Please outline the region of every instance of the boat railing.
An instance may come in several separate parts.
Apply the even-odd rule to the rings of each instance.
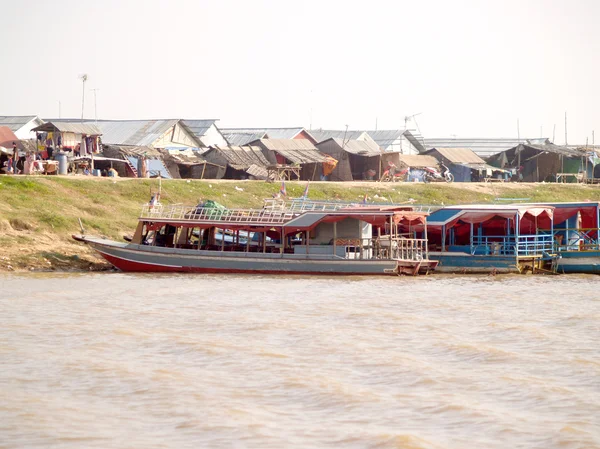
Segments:
[[[538,234],[536,235],[519,235],[516,245],[517,253],[518,256],[522,256],[541,255],[545,253],[552,253],[554,250],[554,242],[552,234]]]
[[[557,251],[567,252],[568,251],[596,251],[600,250],[600,234],[598,228],[562,228],[558,229],[554,229],[554,240]]]
[[[294,212],[263,209],[230,209],[208,208],[197,206],[171,205],[167,206],[159,205],[144,205],[140,218],[158,220],[158,219],[169,220],[212,221],[232,223],[259,223],[280,224],[288,221],[295,216]]]
[[[551,234],[536,234],[534,235],[521,235],[517,238],[514,236],[474,236],[471,248],[471,254],[477,255],[508,255],[527,256],[540,255],[553,252],[554,248],[553,238]]]
[[[411,203],[401,204],[387,203],[364,203],[359,201],[355,202],[339,201],[329,201],[313,200],[302,198],[293,198],[289,200],[274,198],[274,199],[264,199],[264,209],[285,211],[286,210],[295,212],[318,211],[336,211],[341,209],[361,207],[396,206],[410,207],[413,211],[429,213],[440,208],[439,206],[425,205],[415,205]]]
[[[270,210],[275,210],[299,212],[314,211],[334,211],[350,207],[354,204],[353,203],[345,202],[340,202],[322,201],[299,198],[294,198],[289,200],[275,199],[264,199],[264,208]],[[358,203],[354,203],[356,206]]]
[[[405,238],[398,238],[396,239],[392,239],[392,243],[391,254],[393,259],[412,260],[420,260],[427,259],[427,239]]]
[[[390,243],[390,238],[383,238],[374,238],[338,239],[338,245],[345,247],[345,258],[356,259],[369,259],[373,258],[380,259],[394,259],[418,261],[427,259],[427,239],[403,238],[392,238]]]

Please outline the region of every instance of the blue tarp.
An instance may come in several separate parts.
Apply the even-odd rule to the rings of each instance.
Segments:
[[[146,165],[148,172],[151,177],[157,176],[160,174],[161,177],[167,179],[171,179],[172,177],[167,169],[164,164],[162,160],[158,159],[146,159]],[[127,156],[127,158],[137,170],[138,164],[138,158],[135,156]]]

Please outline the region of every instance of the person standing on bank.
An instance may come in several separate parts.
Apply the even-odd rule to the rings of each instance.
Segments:
[[[13,158],[12,162],[13,166],[13,174],[17,174],[17,167],[18,155],[18,151],[17,146],[15,142],[12,142],[13,152]]]

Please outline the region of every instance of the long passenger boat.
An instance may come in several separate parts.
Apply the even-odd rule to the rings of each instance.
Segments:
[[[120,242],[84,235],[73,235],[75,240],[87,243],[116,268],[130,272],[258,273],[281,274],[379,275],[426,274],[435,268],[438,262],[429,259],[427,240],[427,213],[413,210],[409,207],[350,207],[336,210],[306,211],[266,208],[259,210],[219,209],[195,206],[171,205],[144,205],[132,242]]]
[[[553,263],[556,259],[553,237],[553,225],[554,207],[547,205],[468,205],[445,207],[432,212],[428,219],[430,258],[440,261],[436,271],[441,272],[466,273],[517,273],[554,270]]]

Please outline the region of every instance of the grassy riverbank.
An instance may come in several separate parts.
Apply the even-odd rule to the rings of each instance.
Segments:
[[[107,267],[85,246],[72,241],[71,234],[79,232],[79,217],[88,234],[104,235],[121,241],[123,234],[132,234],[141,205],[149,200],[151,191],[158,191],[158,180],[78,177],[38,177],[0,176],[0,270],[93,270]],[[417,204],[432,204],[491,203],[502,197],[506,203],[509,199],[528,198],[531,202],[600,200],[600,186],[568,184],[502,184],[456,183],[452,184],[368,183],[327,183],[315,182],[310,185],[309,198],[317,200],[338,200],[361,201],[366,193],[370,202],[387,202],[402,203],[414,199]],[[280,184],[258,181],[162,180],[162,202],[166,204],[181,203],[193,205],[201,199],[212,199],[230,207],[244,208],[261,207],[263,200],[278,192]],[[286,186],[289,197],[300,197],[306,182],[287,182]]]

